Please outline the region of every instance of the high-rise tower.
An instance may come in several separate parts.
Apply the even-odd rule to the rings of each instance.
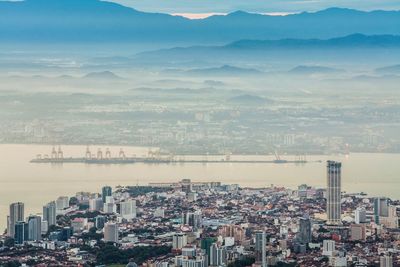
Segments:
[[[7,235],[13,238],[14,238],[15,232],[15,226],[17,222],[25,220],[24,219],[24,204],[20,202],[16,202],[18,203],[12,203],[10,206],[8,220],[7,231]]]
[[[55,225],[56,225],[56,203],[57,202],[53,201],[51,202],[50,202],[44,206],[43,207],[43,220],[48,222],[48,226]]]
[[[327,209],[327,224],[333,225],[337,225],[341,223],[341,162],[329,161],[327,163]]]
[[[108,196],[112,196],[112,188],[109,186],[104,186],[102,189],[102,197],[103,203],[106,203],[106,197]]]

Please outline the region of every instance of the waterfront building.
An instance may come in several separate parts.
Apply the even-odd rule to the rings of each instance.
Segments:
[[[48,227],[49,229],[48,224],[48,222],[44,220],[42,220],[41,225],[41,232],[42,234],[46,234],[48,231]]]
[[[16,203],[14,203],[10,204],[9,211],[9,215],[7,221],[7,235],[10,237],[14,237],[15,235],[15,226],[17,222],[25,220],[24,219],[24,203],[18,202]]]
[[[55,201],[51,201],[53,202],[50,202],[44,206],[43,207],[43,220],[46,221],[47,221],[49,227],[53,225],[56,225],[56,205]]]
[[[65,196],[61,196],[57,198],[56,203],[56,209],[59,213],[63,210],[69,207],[69,197]]]
[[[27,223],[23,221],[19,221],[15,223],[15,228],[14,237],[15,243],[20,245],[24,244],[25,241],[28,241],[29,236],[28,229],[28,223]]]
[[[112,188],[109,186],[104,186],[102,189],[102,199],[103,203],[106,203],[106,198],[107,196],[111,196],[112,194]]]
[[[36,241],[41,240],[41,233],[42,235],[41,226],[42,228],[41,222],[42,220],[40,216],[34,215],[32,215],[28,217],[28,240],[32,241]]]

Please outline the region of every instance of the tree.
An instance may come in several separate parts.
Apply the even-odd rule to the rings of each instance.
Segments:
[[[98,241],[103,238],[103,234],[97,233],[96,231],[98,230],[94,227],[93,227],[91,228],[90,228],[88,233],[84,233],[82,234],[82,238],[86,240],[96,240]]]
[[[255,258],[251,257],[245,257],[245,258],[238,260],[235,261],[229,264],[228,267],[241,267],[250,266],[255,262]]]
[[[123,256],[121,251],[116,247],[112,245],[106,245],[106,246],[99,250],[96,257],[98,263],[103,264],[123,263]]]
[[[10,261],[6,263],[3,265],[1,266],[6,267],[17,267],[21,266],[21,263],[19,261],[13,260],[14,261]]]
[[[139,264],[143,263],[149,259],[170,253],[172,247],[164,246],[135,247],[130,249],[125,250],[121,250],[114,246],[109,244],[108,243],[97,252],[96,260],[98,264],[126,264],[131,261],[133,261]]]
[[[7,238],[6,238],[4,242],[4,246],[9,247],[14,247],[15,243],[15,242],[14,238],[9,238],[11,237]]]

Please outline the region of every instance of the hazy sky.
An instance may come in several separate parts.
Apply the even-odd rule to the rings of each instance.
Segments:
[[[291,13],[305,11],[315,11],[331,7],[345,7],[363,10],[374,10],[378,9],[393,10],[400,10],[400,0],[107,0],[120,3],[144,11],[168,13],[225,13],[238,10],[261,13]]]

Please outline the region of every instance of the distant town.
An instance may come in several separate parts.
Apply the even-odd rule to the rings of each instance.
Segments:
[[[202,89],[172,90],[136,90],[106,97],[98,93],[92,93],[83,98],[78,94],[50,93],[32,93],[30,98],[23,97],[18,93],[0,92],[0,103],[4,108],[0,113],[0,123],[4,126],[0,130],[0,144],[32,144],[106,145],[152,147],[158,147],[167,153],[192,155],[221,154],[273,154],[276,149],[281,154],[303,154],[316,155],[354,152],[373,153],[400,153],[399,124],[399,111],[392,106],[398,104],[397,96],[386,97],[374,94],[366,96],[368,102],[360,107],[356,104],[360,95],[341,94],[340,98],[319,91],[308,96],[309,100],[304,103],[295,98],[297,92],[290,92],[288,96],[282,93],[238,92],[224,88],[210,90]],[[22,102],[27,112],[20,112]],[[202,102],[193,101],[193,97],[202,99]],[[60,105],[46,105],[60,102],[64,105]],[[161,97],[167,98],[163,102],[159,103]]]
[[[326,188],[315,188],[302,183],[296,190],[272,185],[264,188],[248,188],[235,184],[223,184],[219,182],[196,182],[186,178],[178,182],[152,183],[145,186],[119,186],[115,188],[104,186],[100,192],[79,192],[74,196],[62,196],[43,205],[43,214],[25,214],[25,202],[10,203],[6,230],[0,239],[0,266],[132,266],[155,267],[200,267],[215,266],[238,267],[251,266],[255,267],[278,266],[333,266],[337,267],[354,266],[376,266],[385,267],[400,266],[400,234],[398,209],[400,201],[383,197],[369,197],[363,193],[343,193],[342,188],[342,166],[341,162],[327,161],[326,166]]]

